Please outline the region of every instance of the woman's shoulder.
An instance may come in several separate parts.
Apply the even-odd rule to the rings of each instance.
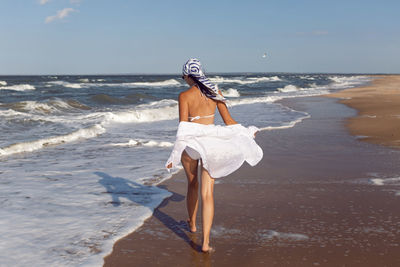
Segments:
[[[197,90],[196,91],[197,87],[196,86],[192,86],[192,87],[184,91],[179,94],[179,99],[185,99],[190,98],[194,96],[196,94]]]

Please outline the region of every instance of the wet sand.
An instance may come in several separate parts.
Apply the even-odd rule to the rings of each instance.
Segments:
[[[174,194],[160,205],[142,227],[115,243],[113,252],[105,258],[105,266],[400,266],[400,213],[398,208],[400,200],[400,181],[380,180],[383,185],[378,185],[373,179],[400,177],[400,150],[360,141],[349,134],[344,122],[358,113],[354,110],[338,103],[335,98],[311,97],[283,101],[285,105],[310,113],[311,117],[292,128],[260,132],[256,138],[264,152],[264,158],[255,168],[245,165],[230,176],[215,181],[215,215],[210,244],[217,249],[211,255],[199,252],[201,241],[201,225],[197,225],[200,233],[191,234],[184,223],[187,217],[185,203],[186,179],[182,171],[161,185]],[[197,221],[201,222],[200,212]]]

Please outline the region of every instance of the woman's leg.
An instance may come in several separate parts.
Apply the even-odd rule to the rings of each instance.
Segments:
[[[189,227],[191,232],[196,232],[196,218],[198,207],[198,189],[199,185],[197,176],[198,168],[198,160],[193,159],[184,151],[182,155],[181,160],[183,166],[188,180],[187,195],[186,202],[187,200],[187,209],[189,217]]]
[[[209,237],[214,215],[214,200],[213,196],[214,186],[214,180],[209,174],[207,170],[202,167],[201,182],[202,209],[203,234],[203,239],[202,250],[205,252],[209,251],[211,248],[209,245]]]

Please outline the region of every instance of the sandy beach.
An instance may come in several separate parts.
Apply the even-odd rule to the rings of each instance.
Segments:
[[[362,140],[377,144],[386,145],[393,147],[400,148],[400,75],[384,76],[375,76],[375,79],[370,86],[356,88],[344,90],[334,94],[330,94],[329,97],[340,98],[340,102],[358,110],[358,116],[347,119],[347,125],[352,135],[359,136]]]
[[[139,229],[116,242],[111,254],[105,257],[104,266],[400,266],[400,215],[398,207],[400,199],[400,152],[399,148],[400,129],[400,76],[382,76],[376,78],[370,86],[346,90],[326,97],[309,97],[283,100],[283,104],[300,111],[307,111],[312,116],[292,128],[260,132],[256,139],[264,151],[264,158],[255,168],[245,165],[230,176],[216,180],[215,193],[215,216],[211,236],[211,245],[217,250],[211,254],[200,253],[201,235],[201,224],[198,233],[190,233],[185,223],[187,217],[185,204],[186,179],[182,171],[159,186],[174,193],[155,210],[153,215]]]

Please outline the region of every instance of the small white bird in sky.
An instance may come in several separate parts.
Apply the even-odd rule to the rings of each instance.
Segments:
[[[267,54],[265,52],[262,57],[265,58],[267,57]]]

